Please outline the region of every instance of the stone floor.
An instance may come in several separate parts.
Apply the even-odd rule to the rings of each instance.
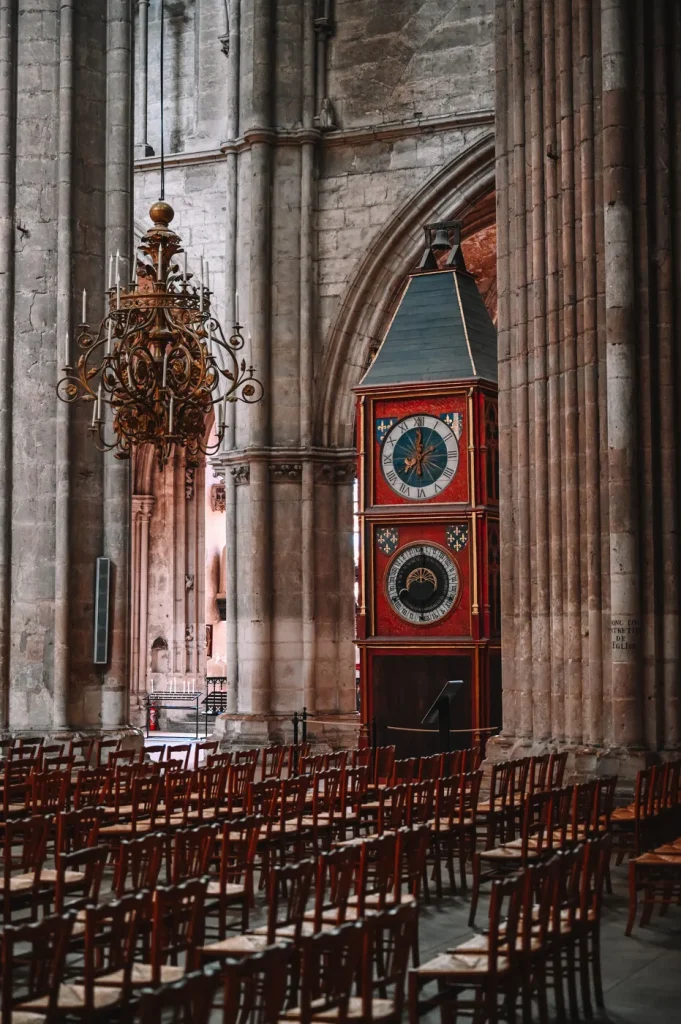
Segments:
[[[606,895],[602,926],[602,952],[606,1015],[597,1019],[612,1024],[679,1024],[681,1020],[681,907],[671,909],[665,919],[655,914],[650,925],[642,930],[637,923],[629,939],[624,934],[627,913],[626,864],[613,870],[613,896]],[[465,895],[447,899],[440,905],[431,904],[423,908],[420,925],[420,943],[422,963],[435,953],[453,945],[470,934],[467,924],[469,901]],[[477,920],[480,926],[484,921],[485,909],[481,902]],[[439,1021],[439,1014],[435,1012],[423,1019],[428,1023]]]

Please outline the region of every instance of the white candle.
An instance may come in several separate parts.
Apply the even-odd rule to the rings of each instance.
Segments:
[[[112,341],[112,321],[109,317],[107,328],[107,355],[111,355]]]
[[[121,280],[117,279],[116,286],[116,308],[120,310],[120,281]]]
[[[97,400],[97,418],[98,422],[102,423],[102,387],[101,382],[98,387]]]
[[[205,269],[206,271],[206,290],[210,296],[210,273],[208,261],[206,261]]]
[[[162,240],[159,244],[158,258],[157,271],[157,282],[161,283],[162,279],[162,259],[163,245]]]
[[[86,289],[83,289],[82,298],[82,323],[85,324],[87,323],[87,296]]]
[[[115,278],[118,283],[119,277],[119,267],[120,255],[119,250],[116,251],[115,268]]]
[[[183,256],[183,280],[186,285],[187,279],[187,253],[185,249]]]
[[[92,425],[91,423],[92,428],[95,428],[96,424],[97,409],[98,405],[97,401],[95,400],[93,404],[93,406]]]
[[[68,333],[65,336],[65,360],[64,367],[70,367],[70,337]]]
[[[173,434],[173,427],[174,405],[174,396],[171,395],[169,407],[169,434]]]
[[[167,346],[164,356],[163,362],[162,385],[164,389],[167,385],[167,369],[169,352],[169,348]]]
[[[222,402],[220,402],[217,407],[217,422],[218,434],[221,434],[223,430],[223,418],[224,412]]]
[[[204,257],[202,252],[200,259],[200,310],[203,311],[204,307]]]
[[[238,290],[235,293],[235,308],[234,312],[235,318],[235,324],[239,325],[239,295]]]
[[[209,319],[208,324],[208,336],[209,350],[212,354],[213,338],[213,332],[212,319]]]
[[[108,286],[109,290],[113,287],[113,254],[110,254],[109,265],[109,271]]]

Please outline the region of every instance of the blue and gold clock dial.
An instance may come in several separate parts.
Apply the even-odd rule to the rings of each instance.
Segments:
[[[460,594],[460,575],[457,563],[445,549],[433,543],[409,544],[395,554],[386,570],[385,585],[387,596],[395,612],[406,621],[419,626],[426,626],[439,622],[454,609]]]
[[[459,462],[459,450],[455,434],[443,420],[429,414],[413,414],[395,424],[385,437],[381,451],[381,462],[384,475],[390,487],[405,499],[417,501],[430,499],[442,492],[454,480]]]

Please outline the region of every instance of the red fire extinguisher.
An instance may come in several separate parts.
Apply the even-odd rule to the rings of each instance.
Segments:
[[[158,709],[155,705],[151,705],[149,712],[149,731],[159,731],[158,714]]]

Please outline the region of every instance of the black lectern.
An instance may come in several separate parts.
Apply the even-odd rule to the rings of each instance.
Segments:
[[[442,752],[450,752],[450,708],[451,702],[463,683],[462,679],[457,681],[448,681],[424,717],[421,724],[425,726],[438,724]]]

